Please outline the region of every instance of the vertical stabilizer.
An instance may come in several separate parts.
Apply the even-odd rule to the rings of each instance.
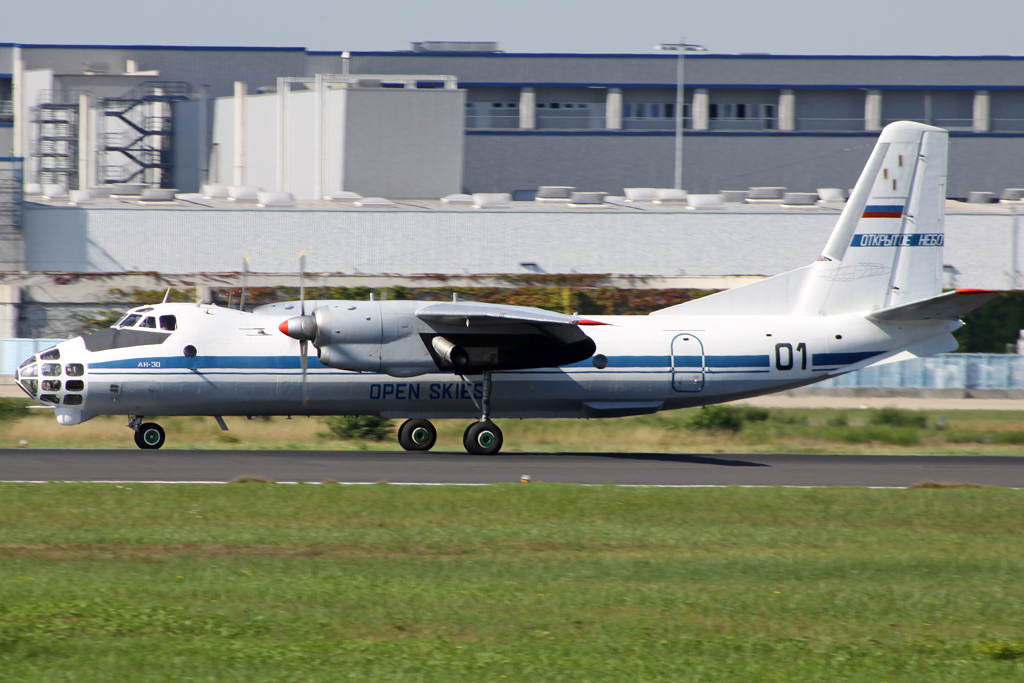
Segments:
[[[896,122],[885,128],[819,260],[812,268],[800,307],[802,313],[827,315],[872,310],[908,303],[934,296],[940,292],[941,280],[948,133],[942,129],[911,122]]]

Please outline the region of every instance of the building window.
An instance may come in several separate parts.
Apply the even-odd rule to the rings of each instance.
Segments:
[[[709,118],[714,120],[719,118],[719,105],[716,103],[710,103],[709,106]]]
[[[736,110],[736,119],[747,119],[747,105],[743,104],[735,104]]]

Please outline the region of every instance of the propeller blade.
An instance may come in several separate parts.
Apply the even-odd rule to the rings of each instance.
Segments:
[[[302,393],[303,403],[308,402],[308,385],[307,381],[308,365],[308,341],[304,339],[300,341],[300,357],[301,373]]]
[[[306,257],[307,253],[305,249],[300,253],[299,260],[300,282],[300,306],[301,314],[305,316],[305,308],[304,304],[305,298],[304,285]]]
[[[241,293],[241,297],[239,306],[239,310],[244,310],[246,301],[247,283],[247,278],[250,268],[250,258],[248,254],[243,252],[242,290]]]

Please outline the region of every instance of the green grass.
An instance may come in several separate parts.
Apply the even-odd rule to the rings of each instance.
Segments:
[[[0,679],[7,681],[531,681],[1008,681],[1024,679],[1024,492],[994,488],[844,489],[655,489],[542,484],[471,487],[292,485],[248,483],[223,486],[180,485],[0,484]]]

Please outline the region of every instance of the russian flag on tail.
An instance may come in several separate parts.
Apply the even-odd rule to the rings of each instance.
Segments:
[[[900,205],[867,205],[862,215],[862,218],[901,218],[903,215],[904,206]]]

